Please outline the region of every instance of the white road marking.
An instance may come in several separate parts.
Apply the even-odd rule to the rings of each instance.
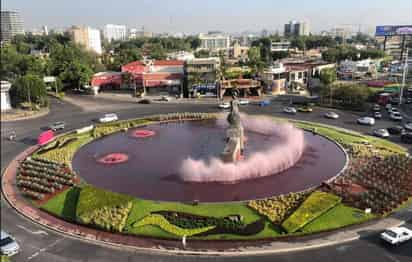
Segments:
[[[29,233],[36,235],[40,235],[42,234],[47,235],[49,234],[45,231],[41,230],[36,231],[32,231],[25,227],[21,225],[17,225],[17,227],[18,227]]]
[[[40,256],[40,253],[44,252],[48,249],[56,245],[61,241],[65,239],[64,238],[60,238],[62,239],[59,239],[55,241],[47,246],[43,248],[39,249],[40,250],[36,252],[27,258],[27,260],[30,260],[38,256],[39,254]]]

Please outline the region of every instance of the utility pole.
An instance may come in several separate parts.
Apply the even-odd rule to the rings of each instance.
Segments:
[[[406,81],[406,77],[408,73],[408,56],[409,49],[407,48],[406,50],[404,64],[402,80],[402,83],[399,96],[399,105],[403,104],[402,103],[403,95],[403,91],[405,87]]]

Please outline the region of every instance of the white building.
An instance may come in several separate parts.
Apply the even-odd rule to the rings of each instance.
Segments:
[[[18,12],[12,11],[1,11],[1,23],[0,40],[3,41],[8,41],[12,39],[15,35],[23,34],[25,33],[24,28],[24,24],[23,20]]]
[[[90,27],[82,26],[73,26],[70,30],[74,42],[83,46],[88,50],[93,51],[98,54],[102,54],[100,31],[98,29],[94,29]]]
[[[2,111],[10,110],[11,108],[10,98],[9,91],[11,87],[11,83],[10,83],[6,81],[1,81],[1,111],[4,112]]]
[[[222,34],[220,33],[210,33],[206,34],[199,34],[199,38],[201,42],[200,47],[200,49],[217,50],[226,50],[230,48],[230,37]]]
[[[192,52],[182,51],[176,51],[178,52],[169,53],[168,55],[168,59],[173,60],[175,60],[186,61],[195,59],[195,57],[193,53]]]
[[[120,25],[108,24],[104,26],[103,33],[104,38],[108,40],[110,42],[114,40],[126,40],[127,36],[127,30],[125,25]]]

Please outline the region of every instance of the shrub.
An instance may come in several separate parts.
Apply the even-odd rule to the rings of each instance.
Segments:
[[[282,223],[282,227],[289,233],[292,233],[297,231],[304,226],[330,209],[337,205],[341,201],[340,197],[327,193],[319,191],[315,191],[307,198],[295,212]]]

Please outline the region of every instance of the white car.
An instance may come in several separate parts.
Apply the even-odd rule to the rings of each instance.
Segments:
[[[240,104],[238,105],[248,105],[249,104],[249,100],[245,99],[240,99],[238,103]]]
[[[217,106],[221,109],[230,109],[231,108],[231,104],[229,102],[225,102],[220,104]]]
[[[99,118],[99,122],[102,123],[106,123],[116,121],[118,120],[118,116],[117,115],[113,113],[108,113],[110,114],[105,114],[103,117]]]
[[[396,121],[402,121],[403,117],[402,116],[399,112],[392,112],[390,115],[390,119]]]
[[[297,112],[297,110],[293,107],[285,107],[283,110],[283,112],[290,114],[296,114]]]
[[[12,256],[18,253],[20,249],[20,248],[18,244],[11,235],[7,234],[5,231],[1,230],[1,236],[0,243],[1,255]]]
[[[381,119],[382,118],[382,114],[379,112],[375,112],[374,114],[374,118],[377,119]]]
[[[385,108],[389,111],[392,107],[392,105],[390,104],[386,104]]]
[[[375,119],[371,117],[362,117],[358,119],[357,118],[357,123],[363,125],[374,125],[375,123]]]
[[[373,135],[378,136],[376,137],[386,138],[390,136],[390,135],[387,129],[376,129],[373,131]]]
[[[412,239],[412,230],[409,229],[405,227],[396,227],[388,229],[387,230],[382,233],[381,233],[380,237],[385,241],[393,245],[396,245],[409,240]]]
[[[333,119],[338,119],[339,117],[339,115],[337,113],[333,112],[328,112],[324,114],[325,119],[326,118]]]
[[[410,122],[405,124],[404,123],[404,127],[407,131],[411,131],[412,133],[412,122]]]

